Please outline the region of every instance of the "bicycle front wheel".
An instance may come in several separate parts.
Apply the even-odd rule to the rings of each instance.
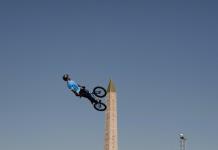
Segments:
[[[98,86],[93,89],[93,94],[97,97],[101,98],[105,97],[107,93],[105,88],[101,87],[102,86]]]

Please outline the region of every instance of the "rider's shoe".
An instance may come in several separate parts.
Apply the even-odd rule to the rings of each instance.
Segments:
[[[94,105],[96,103],[93,101],[91,101],[92,105]]]

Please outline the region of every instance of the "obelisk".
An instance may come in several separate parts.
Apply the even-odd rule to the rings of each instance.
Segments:
[[[110,79],[107,91],[107,107],[105,117],[105,137],[104,150],[118,150],[118,143],[117,126],[117,106],[116,91],[115,87],[112,81]]]

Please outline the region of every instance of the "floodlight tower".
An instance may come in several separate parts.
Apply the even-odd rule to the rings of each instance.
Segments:
[[[187,139],[185,138],[183,134],[179,134],[180,140],[180,150],[185,150],[186,146],[185,148],[185,143]]]

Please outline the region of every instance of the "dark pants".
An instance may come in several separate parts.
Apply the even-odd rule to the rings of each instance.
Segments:
[[[80,95],[83,97],[87,98],[92,102],[90,103],[94,103],[96,101],[89,92],[89,91],[85,89],[81,89],[80,91]]]

